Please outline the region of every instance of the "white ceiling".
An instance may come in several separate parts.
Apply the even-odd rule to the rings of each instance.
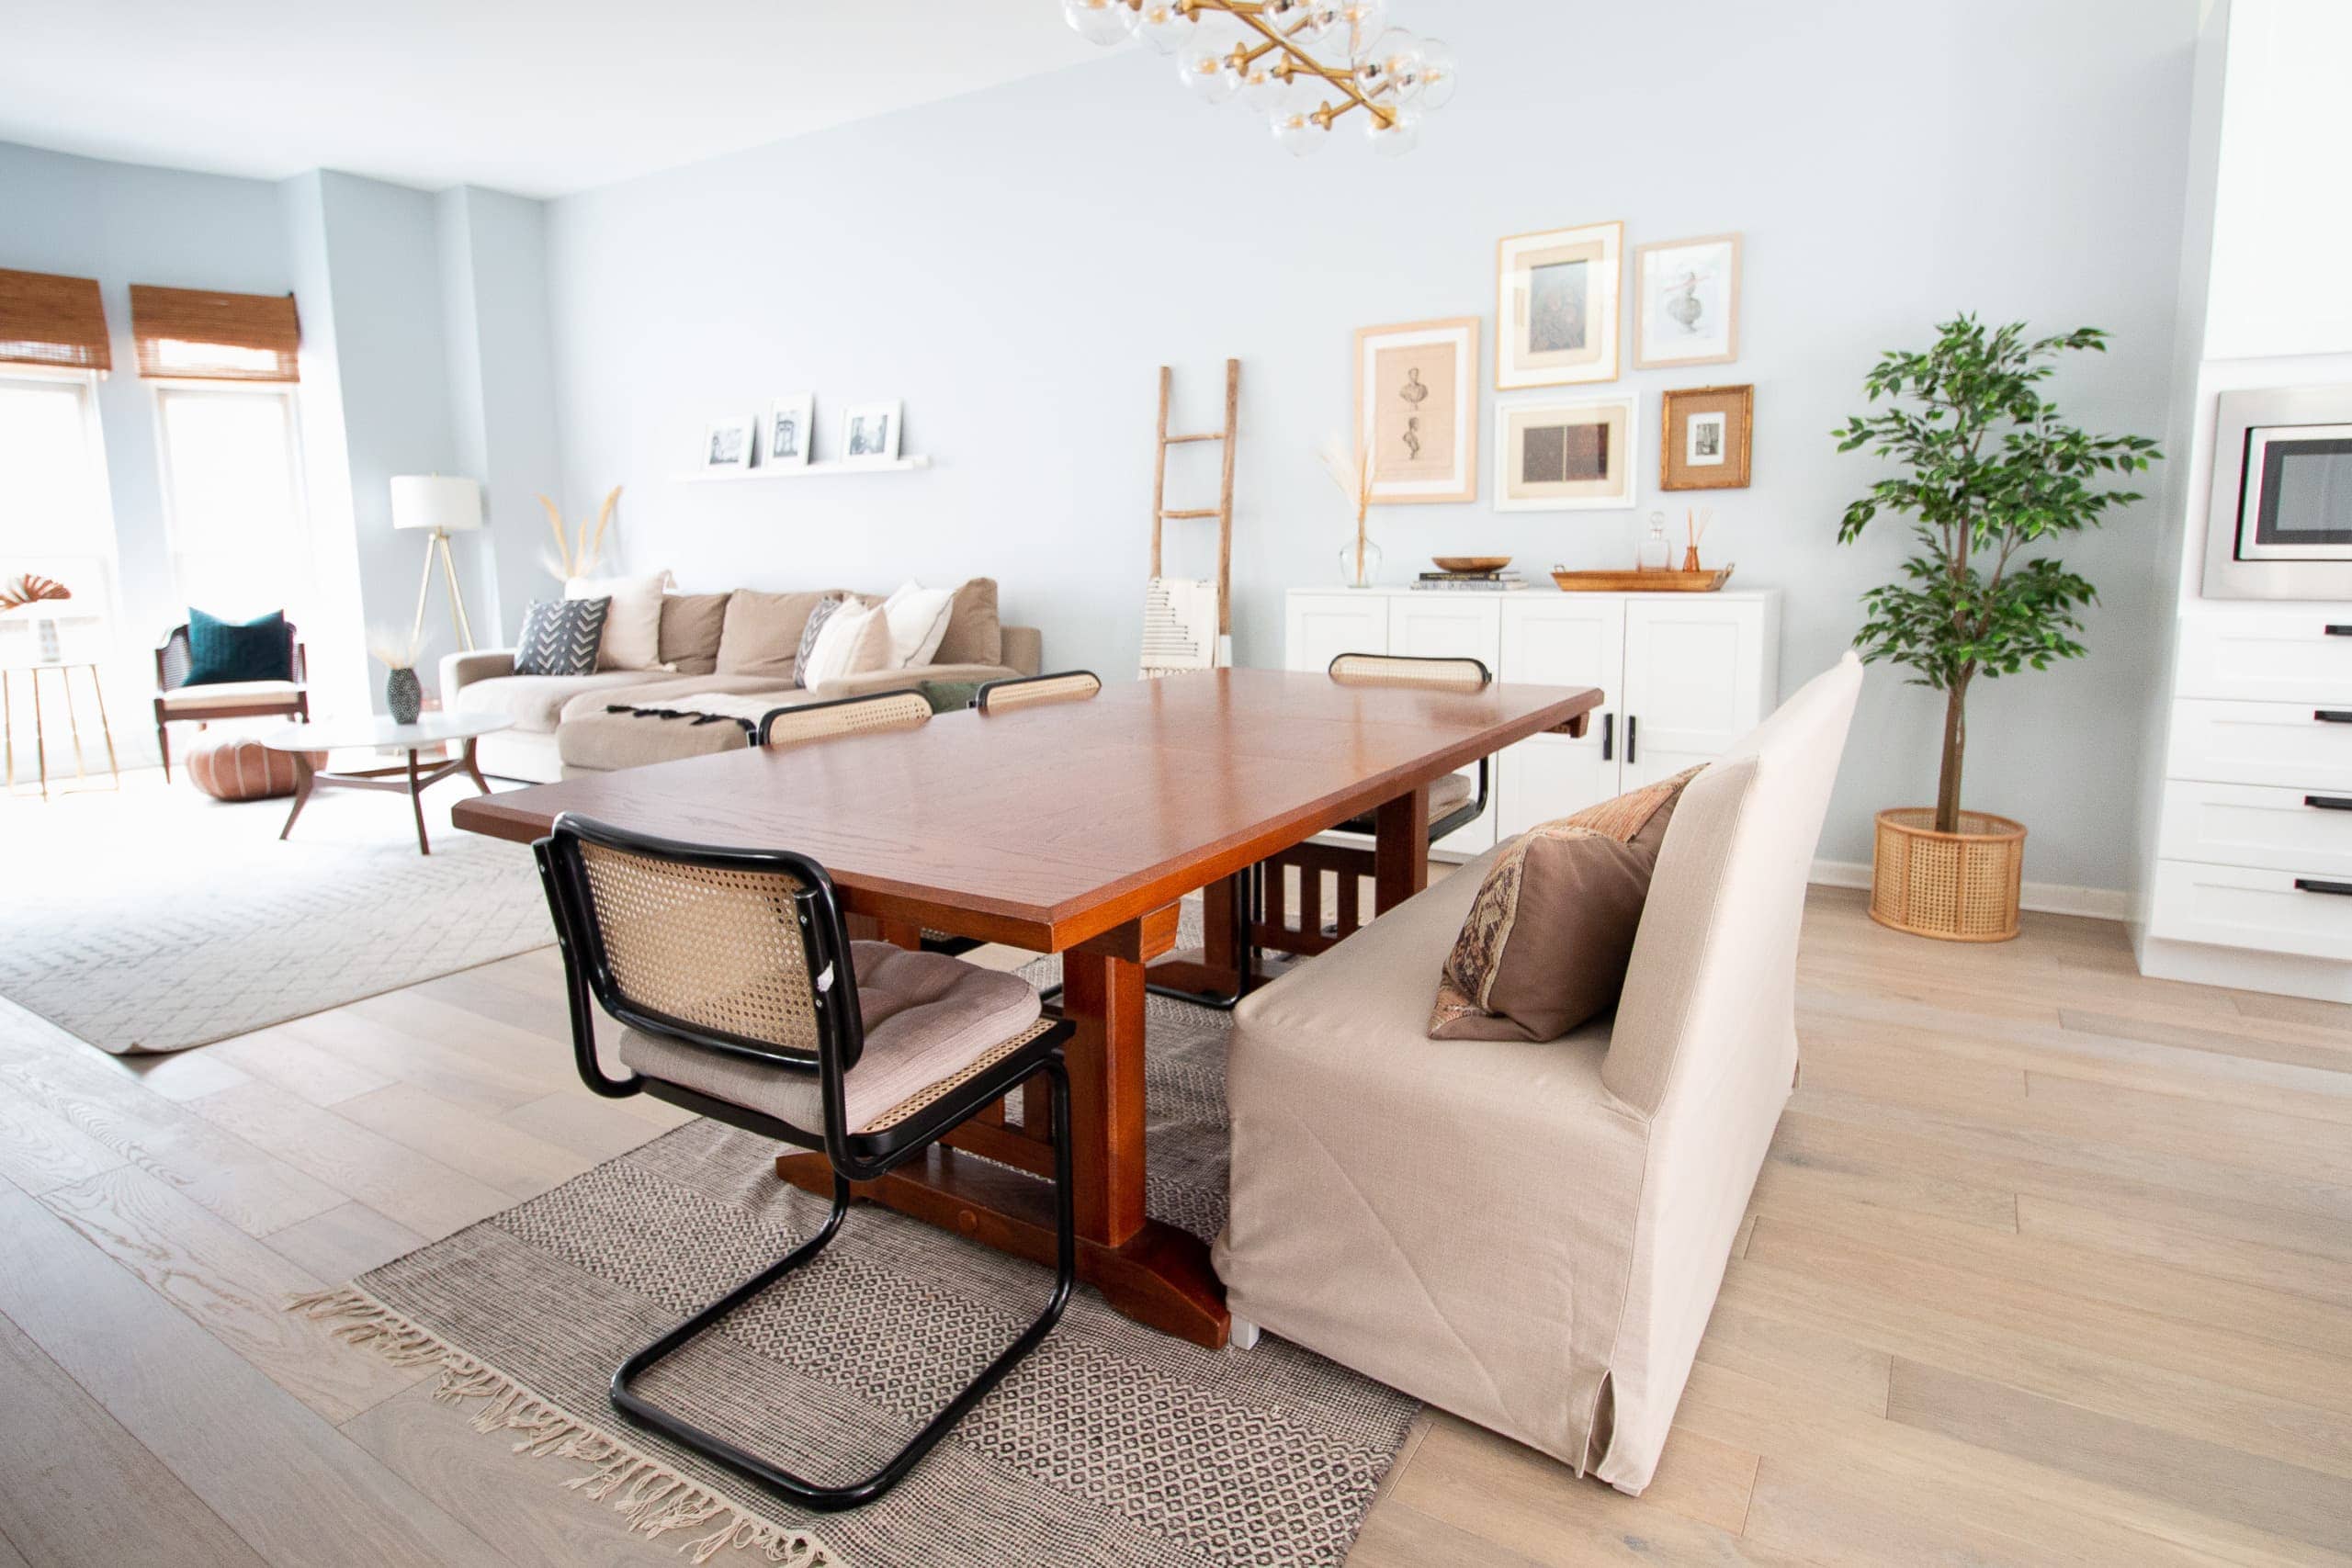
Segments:
[[[559,195],[1073,64],[1098,52],[1065,27],[1056,0],[0,0],[0,140],[125,161],[273,179],[322,166],[433,189],[467,182],[532,196]]]

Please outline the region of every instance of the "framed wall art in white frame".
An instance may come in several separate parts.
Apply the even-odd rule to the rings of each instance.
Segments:
[[[1354,391],[1357,441],[1369,457],[1373,503],[1381,505],[1476,502],[1478,485],[1479,318],[1474,316],[1363,328],[1355,334]]]
[[[1610,381],[1620,376],[1620,325],[1623,272],[1623,223],[1612,221],[1506,238],[1498,246],[1498,345],[1495,386],[1501,390]]]
[[[813,442],[813,393],[802,392],[771,400],[763,427],[759,466],[766,468],[805,466],[810,459]]]
[[[880,400],[846,407],[842,417],[842,462],[893,462],[899,457],[902,402],[896,400]]]
[[[1643,245],[1635,250],[1635,366],[1640,368],[1674,367],[1733,362],[1738,355],[1742,242],[1740,234],[1731,233]]]
[[[1568,401],[1547,400],[1499,404],[1497,410],[1496,511],[1622,510],[1636,506],[1635,460],[1639,448],[1638,398],[1628,394]]]
[[[756,429],[759,422],[754,415],[712,421],[706,426],[702,442],[700,468],[706,472],[742,471],[752,468]]]

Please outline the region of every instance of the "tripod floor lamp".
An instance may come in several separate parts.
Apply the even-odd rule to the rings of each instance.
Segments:
[[[398,476],[390,479],[393,526],[397,530],[430,529],[411,641],[413,647],[420,638],[436,557],[447,589],[453,626],[463,650],[475,650],[449,545],[449,534],[480,530],[484,525],[481,486],[471,479],[435,476]]]

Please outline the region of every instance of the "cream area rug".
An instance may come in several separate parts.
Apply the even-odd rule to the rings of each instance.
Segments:
[[[313,795],[288,840],[278,840],[288,800],[222,804],[153,773],[130,775],[123,792],[92,791],[0,803],[0,833],[8,846],[0,915],[0,994],[112,1054],[181,1051],[550,943],[555,939],[529,850],[452,829],[447,809],[471,789],[453,780],[425,795],[431,856],[419,855],[409,800],[394,795],[326,790]]]
[[[1408,1431],[1415,1402],[1268,1335],[1252,1350],[1205,1351],[1127,1321],[1081,1285],[1056,1330],[881,1502],[843,1514],[807,1516],[726,1470],[620,1420],[605,1391],[618,1361],[813,1231],[826,1206],[774,1177],[775,1145],[712,1122],[695,1122],[535,1199],[360,1277],[351,1287],[297,1304],[392,1359],[442,1364],[440,1393],[487,1436],[547,1460],[549,1478],[702,1563],[740,1548],[748,1561],[842,1567],[1338,1568]],[[890,1213],[860,1204],[825,1251],[650,1373],[639,1388],[701,1426],[814,1479],[842,1482],[871,1472],[1027,1323],[1050,1292],[1050,1272]],[[1224,1016],[1154,998],[1147,1073],[1151,1213],[1205,1237],[1224,1222],[1225,1201]]]

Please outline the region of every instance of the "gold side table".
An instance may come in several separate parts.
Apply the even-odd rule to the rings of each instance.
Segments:
[[[40,676],[47,672],[56,672],[65,705],[77,781],[87,777],[72,680],[74,671],[87,671],[114,789],[120,790],[119,762],[106,710],[100,670],[95,661],[57,661],[0,668],[0,749],[5,749],[6,785],[12,794],[16,784],[16,756],[13,720],[13,675],[22,671],[29,677],[35,728],[36,763],[42,800],[49,799],[49,773]]]

